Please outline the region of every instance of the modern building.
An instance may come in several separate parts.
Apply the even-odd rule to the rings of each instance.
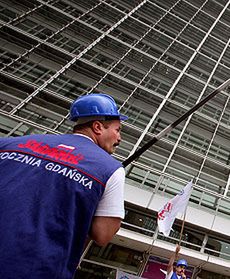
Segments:
[[[73,124],[68,120],[68,111],[71,102],[79,96],[91,92],[101,92],[111,94],[119,105],[120,111],[129,116],[129,120],[123,124],[123,141],[115,155],[118,160],[123,161],[165,128],[226,81],[230,76],[230,1],[226,0],[19,0],[0,0],[0,49],[1,53],[0,84],[0,133],[2,137],[17,136],[34,133],[71,133]],[[119,231],[110,244],[102,248],[94,244],[86,249],[79,271],[79,278],[114,278],[117,270],[149,278],[160,279],[164,275],[159,270],[164,269],[177,242],[181,239],[181,257],[187,258],[193,278],[212,279],[230,279],[230,113],[229,90],[227,86],[216,96],[182,122],[134,161],[126,167],[127,175],[125,189],[126,216]],[[193,178],[193,188],[182,231],[183,215],[178,217],[168,238],[157,231],[157,213],[163,204],[177,194]]]

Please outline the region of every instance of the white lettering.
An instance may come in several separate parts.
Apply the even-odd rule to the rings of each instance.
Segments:
[[[67,168],[64,168],[59,171],[57,172],[60,174],[66,175]]]
[[[49,163],[45,165],[45,169],[49,170],[53,170],[52,169],[54,165],[53,163]]]
[[[3,160],[7,158],[8,158],[9,154],[10,153],[6,152],[1,154],[1,159],[3,159]]]
[[[74,178],[75,181],[79,181],[80,177],[81,179],[81,174],[80,173],[76,173],[75,177]]]
[[[92,187],[93,182],[91,181],[88,182],[88,183],[83,186],[90,188],[89,189],[93,188]]]
[[[73,180],[77,182],[83,186],[89,189],[91,189],[93,185],[93,180],[92,180],[75,169],[67,168],[69,167],[64,167],[61,165],[50,162],[45,164],[45,166],[44,166],[47,171],[51,171],[57,173],[58,175],[62,175],[69,179]],[[32,166],[39,167],[41,166],[42,160],[32,156],[27,155],[14,152],[3,152],[5,153],[0,153],[0,159],[4,160],[7,159],[12,160]]]
[[[16,155],[17,157],[17,153],[13,152],[9,154],[8,159],[14,159],[15,157]]]
[[[30,157],[26,155],[25,154],[21,161],[22,162],[28,164],[32,164],[33,162],[34,160],[35,162],[36,158],[30,156]]]
[[[36,166],[39,167],[41,163],[41,159],[37,160],[35,162],[31,163],[32,166]]]
[[[94,182],[87,177],[83,175],[76,170],[73,170],[66,167],[62,167],[61,165],[52,163],[48,163],[45,165],[45,169],[49,171],[55,172],[60,175],[62,175],[70,179],[72,179],[85,187],[86,187],[91,190],[93,183]]]
[[[84,184],[84,186],[87,180],[88,182],[88,178],[87,178],[83,176],[82,176],[79,182],[80,183]]]
[[[21,154],[17,154],[19,155],[13,160],[17,161],[22,162],[22,158],[23,159],[25,155]]]
[[[61,167],[61,166],[57,164],[53,166],[55,167],[52,168],[52,171],[56,172],[60,171]]]
[[[66,177],[72,178],[70,179],[73,179],[74,175],[75,177],[76,171],[75,170],[71,170],[71,169],[67,172]]]
[[[4,160],[5,159],[13,160],[19,162],[39,167],[41,163],[41,161],[40,159],[36,159],[35,157],[22,154],[21,154],[14,152],[8,153],[10,152],[5,152],[0,154],[0,158]]]

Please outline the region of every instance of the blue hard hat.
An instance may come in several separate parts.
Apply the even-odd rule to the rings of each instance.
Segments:
[[[176,266],[181,266],[179,265],[187,267],[188,265],[186,260],[184,259],[180,259],[179,261],[178,259]]]
[[[128,118],[127,116],[123,115],[121,115],[118,111],[117,105],[112,97],[106,94],[98,93],[94,93],[82,96],[81,96],[76,100],[72,103],[70,110],[70,115],[69,119],[73,121],[75,121],[79,119],[80,118],[87,117],[91,117],[95,116],[95,120],[97,116],[105,116],[107,120],[112,119],[127,120]]]

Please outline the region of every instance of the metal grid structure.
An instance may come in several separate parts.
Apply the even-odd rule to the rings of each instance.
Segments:
[[[129,120],[123,124],[123,141],[115,156],[120,160],[124,160],[153,136],[159,132],[229,78],[230,62],[230,23],[230,1],[224,0],[97,0],[44,0],[0,0],[0,84],[0,135],[8,137],[36,133],[70,133],[72,125],[68,118],[68,110],[71,102],[79,96],[91,92],[101,92],[111,94],[118,103],[121,112],[129,116]],[[196,112],[157,144],[148,150],[128,168],[127,182],[155,193],[165,192],[173,196],[190,179],[195,177],[193,190],[190,202],[210,210],[214,214],[221,214],[228,218],[230,213],[230,147],[229,143],[230,131],[230,105],[228,88]]]

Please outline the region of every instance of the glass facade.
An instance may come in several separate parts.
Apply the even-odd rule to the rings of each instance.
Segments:
[[[227,80],[229,76],[230,64],[230,23],[230,0],[92,0],[87,1],[61,0],[0,0],[0,136],[4,137],[40,133],[71,133],[73,124],[68,120],[68,111],[71,102],[79,96],[91,92],[100,92],[112,95],[119,105],[120,112],[129,116],[128,121],[123,124],[123,140],[115,155],[117,159],[122,161]],[[225,88],[214,98],[207,103],[148,150],[129,166],[126,179],[127,183],[152,193],[172,197],[193,177],[194,183],[190,204],[201,210],[206,210],[212,214],[229,220],[230,208],[230,169],[229,165],[230,155],[230,114],[229,89]],[[225,235],[207,236],[206,232],[191,227],[187,232],[185,227],[183,243],[190,249],[199,250],[203,247],[205,253],[230,260],[228,251],[229,237]],[[152,214],[140,217],[141,210],[134,216],[128,208],[126,218],[123,223],[124,228],[152,237],[157,226]],[[165,239],[159,234],[162,240],[178,239],[176,228],[174,234]],[[107,278],[112,270],[106,270]],[[203,246],[204,238],[208,242]]]

